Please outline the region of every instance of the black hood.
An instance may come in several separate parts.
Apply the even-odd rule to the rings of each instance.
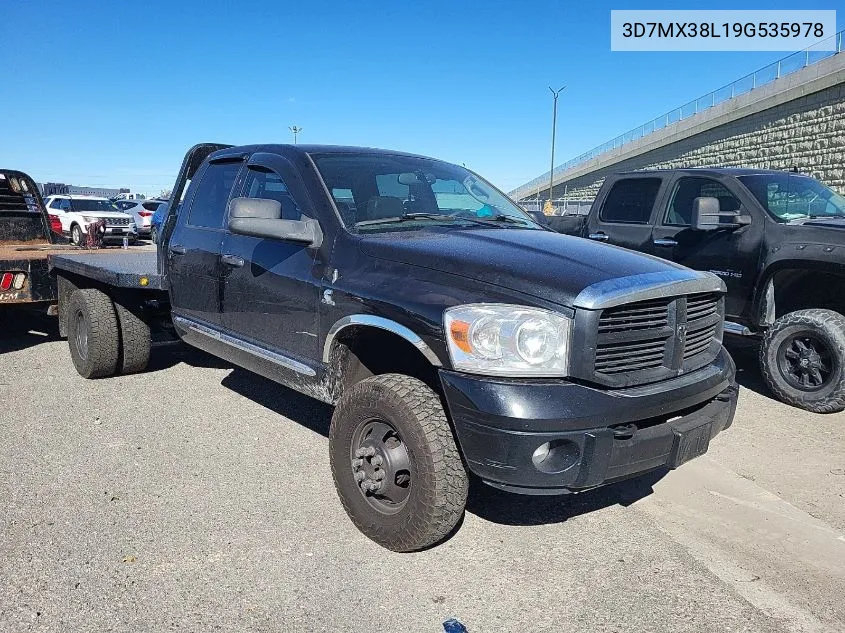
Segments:
[[[572,306],[574,298],[585,288],[596,283],[628,276],[662,273],[683,268],[670,262],[624,249],[550,231],[511,229],[488,229],[446,230],[431,229],[367,235],[362,241],[362,250],[370,256],[436,270],[508,288],[562,305]]]

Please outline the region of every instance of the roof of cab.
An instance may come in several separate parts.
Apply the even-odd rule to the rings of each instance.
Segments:
[[[752,168],[717,168],[703,167],[701,168],[654,169],[633,170],[618,173],[622,175],[663,174],[680,172],[698,175],[717,175],[740,176],[771,174],[791,174],[796,172],[784,170],[758,169]]]
[[[253,145],[234,146],[212,152],[208,158],[229,155],[235,155],[240,153],[251,154],[258,152],[264,152],[288,156],[312,154],[377,154],[419,158],[431,160],[440,160],[434,158],[401,151],[367,147],[334,145],[302,144],[255,144]]]

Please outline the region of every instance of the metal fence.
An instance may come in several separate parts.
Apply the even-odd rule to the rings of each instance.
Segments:
[[[844,51],[845,29],[811,47],[789,55],[729,84],[691,101],[586,152],[554,168],[554,174],[557,175],[577,165],[669,126],[750,91]],[[522,195],[528,195],[542,186],[548,184],[549,172],[515,189],[512,196],[518,199]],[[818,50],[825,44],[833,50]]]
[[[554,215],[588,215],[593,200],[576,200],[556,199],[551,201],[555,211]],[[524,200],[519,204],[529,212],[542,212],[546,200]]]

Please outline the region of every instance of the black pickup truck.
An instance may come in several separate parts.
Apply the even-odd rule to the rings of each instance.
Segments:
[[[766,383],[779,400],[820,414],[845,410],[845,198],[815,179],[792,172],[745,169],[679,169],[632,172],[610,176],[603,184],[588,216],[550,217],[551,227],[558,231],[651,254],[702,271],[710,271],[723,279],[727,287],[725,332],[761,338],[759,364]]]
[[[453,529],[465,509],[469,472],[499,489],[528,494],[557,494],[588,489],[657,468],[672,468],[707,451],[711,438],[731,424],[738,394],[733,361],[722,346],[724,284],[714,275],[556,233],[538,225],[505,196],[473,172],[437,160],[391,151],[325,146],[256,145],[240,147],[206,144],[193,147],[183,162],[156,252],[51,257],[52,271],[58,276],[60,326],[79,374],[91,378],[143,370],[149,356],[151,339],[172,329],[185,342],[335,406],[329,437],[330,462],[338,495],[356,527],[379,544],[398,551],[416,550],[438,542]]]

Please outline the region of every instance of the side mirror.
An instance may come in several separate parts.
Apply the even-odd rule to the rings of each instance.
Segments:
[[[743,207],[732,211],[721,211],[719,200],[714,197],[698,197],[693,200],[692,213],[692,228],[702,231],[711,231],[728,228],[737,228],[751,224],[751,217],[743,213]],[[728,218],[724,222],[723,218]]]
[[[319,247],[322,242],[322,234],[318,222],[312,219],[298,220],[291,220],[281,219],[281,203],[276,200],[243,197],[231,200],[229,204],[229,213],[228,228],[232,233],[247,236],[296,242],[306,244],[312,247]]]

